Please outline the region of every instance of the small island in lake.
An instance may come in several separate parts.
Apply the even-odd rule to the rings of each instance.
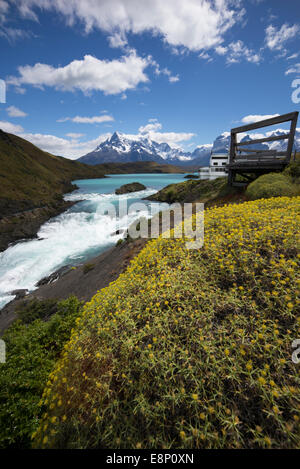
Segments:
[[[138,182],[134,182],[126,184],[123,185],[119,188],[115,190],[115,193],[118,195],[123,194],[140,191],[146,189],[146,186]]]

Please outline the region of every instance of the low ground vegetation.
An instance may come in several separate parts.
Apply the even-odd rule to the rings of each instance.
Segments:
[[[159,239],[150,242],[132,262],[126,272],[86,303],[60,359],[49,376],[41,404],[42,417],[37,431],[33,433],[33,447],[83,448],[298,448],[300,444],[300,367],[291,361],[292,342],[300,333],[299,291],[300,287],[299,248],[300,197],[279,197],[209,209],[205,212],[205,243],[201,250],[186,250],[184,239]]]

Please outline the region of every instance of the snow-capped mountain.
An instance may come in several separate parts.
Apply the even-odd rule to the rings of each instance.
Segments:
[[[112,136],[103,142],[92,152],[78,159],[78,161],[89,164],[98,164],[110,162],[124,162],[147,161],[155,161],[161,163],[166,163],[180,164],[189,163],[193,160],[191,153],[170,147],[168,143],[159,143],[152,141],[149,137],[145,137],[135,140],[127,137],[120,133],[115,132]]]
[[[212,151],[216,153],[224,153],[229,151],[230,147],[230,132],[225,132],[217,137],[213,144]],[[264,149],[268,150],[268,149],[280,151],[285,151],[287,147],[287,140],[280,140],[278,141],[270,142],[253,144],[251,148],[263,150]],[[260,136],[254,134],[250,135],[248,134],[243,136],[240,140],[242,142],[256,139],[264,136],[268,137],[273,136],[278,136],[286,134],[290,131],[287,130],[277,129]],[[297,129],[295,134],[294,145],[294,149],[300,150],[300,129]]]
[[[215,153],[228,153],[230,146],[230,132],[225,132],[216,138],[213,144],[200,145],[192,152],[185,152],[180,149],[171,147],[168,143],[158,143],[145,136],[141,138],[129,138],[123,134],[115,132],[112,136],[97,146],[95,150],[79,158],[78,161],[92,165],[111,162],[155,161],[159,163],[166,163],[185,166],[204,166],[209,164],[211,150]],[[285,151],[287,144],[287,140],[281,140],[279,141],[254,144],[252,149],[273,149],[279,151]],[[288,130],[278,129],[271,132],[267,132],[265,136],[273,136],[282,135],[288,132]],[[300,129],[297,129],[295,136],[294,148],[300,149]],[[240,141],[247,141],[259,138],[256,134],[250,135],[243,135]]]

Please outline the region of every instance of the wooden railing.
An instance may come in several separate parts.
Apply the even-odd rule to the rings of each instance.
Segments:
[[[246,163],[257,167],[261,164],[281,161],[288,165],[291,158],[298,116],[298,112],[294,112],[268,119],[251,124],[235,128],[231,130],[231,141],[229,163],[229,167],[236,167],[240,164]],[[278,136],[274,136],[245,141],[241,142],[237,142],[237,134],[259,129],[264,127],[276,125],[280,123],[288,122],[291,121],[290,129],[288,133]],[[270,142],[288,139],[286,151],[250,149],[246,147],[248,146],[260,143]]]

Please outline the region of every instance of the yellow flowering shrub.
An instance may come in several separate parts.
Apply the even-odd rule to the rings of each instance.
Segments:
[[[38,430],[33,436],[33,447],[82,448],[249,448],[257,447],[294,448],[300,447],[300,407],[299,378],[300,366],[291,361],[293,339],[300,337],[299,292],[300,288],[299,257],[300,197],[282,197],[214,208],[205,211],[205,241],[202,249],[187,250],[183,239],[159,239],[150,241],[119,278],[97,294],[86,304],[61,358],[48,380],[41,404],[45,411]]]

